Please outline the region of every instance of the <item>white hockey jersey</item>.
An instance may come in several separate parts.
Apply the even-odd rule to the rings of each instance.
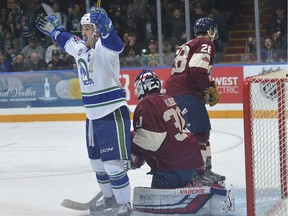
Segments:
[[[98,119],[103,117],[124,105],[128,106],[126,99],[124,90],[121,85],[119,80],[120,72],[119,54],[122,50],[116,51],[108,48],[102,45],[102,38],[97,40],[95,47],[95,49],[91,49],[85,46],[84,42],[73,37],[75,36],[67,37],[69,33],[65,32],[62,36],[60,33],[56,40],[64,47],[65,51],[74,57],[77,65],[78,73],[82,94],[82,99],[85,107],[86,113],[88,119]],[[116,33],[111,36],[116,37]],[[114,40],[109,41],[113,43]]]

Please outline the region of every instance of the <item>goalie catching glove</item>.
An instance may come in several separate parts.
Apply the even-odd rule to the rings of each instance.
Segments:
[[[112,28],[113,28],[112,23],[112,22],[108,16],[106,12],[103,8],[96,7],[92,7],[89,11],[90,15],[90,19],[91,23],[94,23],[102,34],[103,35],[105,35],[111,32]]]
[[[44,16],[43,14],[35,20],[36,25],[37,29],[46,35],[50,36],[50,38],[54,41],[56,41],[57,37],[61,32],[66,31],[66,28],[53,16]]]
[[[211,106],[213,106],[217,104],[220,99],[220,95],[217,88],[217,84],[213,81],[211,82],[211,86],[205,89],[204,90],[205,96],[204,96],[206,103],[210,105]]]

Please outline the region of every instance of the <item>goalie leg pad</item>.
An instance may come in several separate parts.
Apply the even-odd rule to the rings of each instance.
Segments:
[[[235,211],[234,195],[232,190],[220,187],[213,187],[189,187],[173,189],[154,189],[143,187],[134,187],[133,205],[134,211],[146,213],[161,214],[184,214],[211,215],[223,215],[230,211]]]

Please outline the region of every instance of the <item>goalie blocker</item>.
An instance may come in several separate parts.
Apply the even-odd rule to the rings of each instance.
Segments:
[[[134,187],[133,205],[133,210],[137,212],[148,213],[144,215],[152,214],[187,214],[191,215],[195,214],[200,215],[224,215],[230,211],[235,211],[235,206],[234,193],[232,187],[228,188],[223,188],[218,186],[214,186],[208,187],[205,186],[201,187],[188,187],[173,189],[153,189],[145,187]]]

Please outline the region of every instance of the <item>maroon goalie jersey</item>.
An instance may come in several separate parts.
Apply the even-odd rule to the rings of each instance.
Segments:
[[[213,61],[214,57],[215,47],[212,41],[208,37],[202,36],[189,41],[181,46],[177,51],[172,67],[172,71],[171,75],[167,81],[165,86],[167,95],[175,96],[185,94],[199,95],[199,96],[203,97],[204,93],[203,92],[204,89],[210,86],[210,80],[209,75],[212,68]]]
[[[199,146],[192,133],[186,130],[185,121],[182,114],[173,97],[157,93],[152,93],[154,94],[148,95],[141,100],[135,109],[133,123],[135,134],[132,140],[132,152],[136,155],[144,156],[146,163],[151,167],[151,171],[175,170],[176,169],[196,169],[203,165],[202,157]]]

